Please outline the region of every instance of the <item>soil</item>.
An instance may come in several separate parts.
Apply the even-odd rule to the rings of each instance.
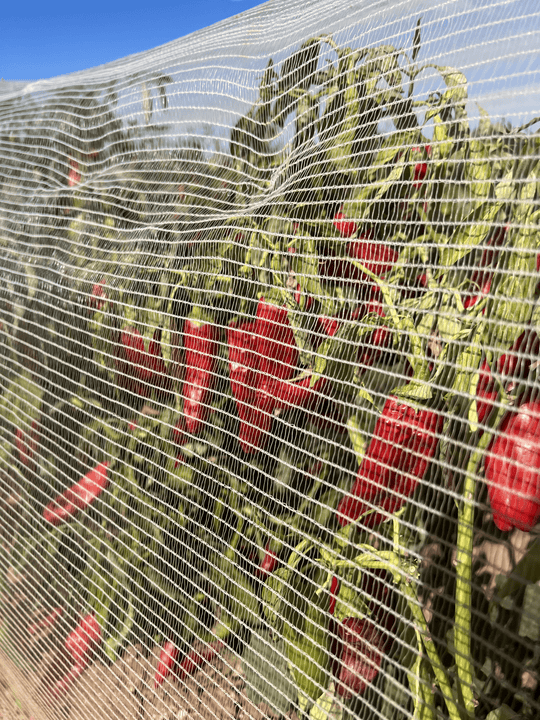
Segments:
[[[229,651],[198,671],[193,677],[181,682],[175,677],[167,678],[159,689],[154,690],[154,676],[160,650],[157,646],[150,654],[139,645],[127,649],[122,658],[111,666],[95,661],[74,684],[61,702],[52,703],[44,692],[45,680],[50,681],[51,675],[50,667],[43,667],[32,679],[3,654],[0,658],[0,720],[101,720],[226,720],[264,720],[272,716],[268,709],[255,707],[246,694],[240,659]],[[56,664],[60,660],[58,656],[42,662]]]

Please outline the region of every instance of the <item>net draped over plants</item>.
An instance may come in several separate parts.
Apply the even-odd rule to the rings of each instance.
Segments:
[[[313,720],[533,720],[540,716],[540,151],[540,16],[535,2],[353,2],[274,1],[154,50],[83,72],[32,83],[0,82],[0,683],[6,718],[309,718]]]

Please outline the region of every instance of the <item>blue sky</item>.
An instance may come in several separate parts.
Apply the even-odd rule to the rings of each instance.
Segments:
[[[261,4],[261,0],[191,0],[152,0],[144,2],[140,0],[86,0],[31,2],[24,0],[6,0],[0,12],[0,78],[7,80],[36,80],[85,69],[161,45]]]

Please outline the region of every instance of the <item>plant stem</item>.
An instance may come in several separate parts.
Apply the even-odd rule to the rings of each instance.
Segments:
[[[475,451],[468,465],[464,484],[462,501],[458,513],[458,524],[456,568],[455,614],[454,633],[455,659],[459,681],[466,711],[471,717],[474,710],[473,671],[471,660],[471,642],[470,638],[471,622],[471,594],[474,509],[474,500],[476,484],[475,470],[479,453]]]
[[[463,720],[462,714],[454,698],[448,677],[439,657],[435,644],[429,632],[423,612],[415,592],[410,582],[403,576],[400,586],[405,596],[414,619],[418,626],[423,645],[429,660],[438,685],[444,697],[448,712],[451,720]]]

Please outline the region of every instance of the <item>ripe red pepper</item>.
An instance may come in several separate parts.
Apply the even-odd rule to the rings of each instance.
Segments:
[[[203,322],[194,316],[186,320],[184,326],[184,341],[186,370],[183,388],[185,426],[188,433],[195,435],[199,433],[207,417],[215,372],[217,352],[217,328],[212,322]]]
[[[440,413],[426,408],[416,409],[394,396],[390,396],[386,402],[381,415],[377,420],[371,440],[350,493],[341,500],[337,512],[338,520],[342,527],[358,519],[361,515],[377,506],[389,513],[399,510],[415,490],[419,481],[423,478],[436,451],[444,419]],[[384,520],[387,515],[380,513],[373,513],[364,520],[365,527],[372,527]]]
[[[154,687],[157,689],[164,681],[168,677],[174,672],[179,652],[179,650],[172,640],[168,640],[164,644],[161,650],[159,660],[154,679]]]
[[[103,462],[93,468],[75,484],[66,490],[53,501],[46,506],[43,515],[45,521],[57,526],[75,516],[79,510],[84,510],[106,489],[109,483],[107,472],[109,462]]]
[[[156,390],[156,399],[162,402],[169,403],[174,400],[173,385],[172,380],[163,357],[161,345],[162,331],[160,327],[154,331],[152,339],[149,343],[149,354],[150,356],[149,367],[152,373],[151,379],[151,383]]]
[[[172,382],[162,355],[161,346],[161,329],[155,330],[147,352],[143,336],[136,328],[129,326],[122,330],[116,358],[117,378],[117,384],[121,387],[144,397],[148,396],[153,388],[159,391],[161,400],[169,401],[172,390]]]
[[[321,256],[319,260],[319,274],[321,283],[324,287],[328,286],[358,284],[366,282],[366,275],[348,260],[338,257],[331,250],[327,250],[325,255]]]
[[[392,343],[392,333],[388,326],[383,325],[374,329],[359,346],[358,363],[362,368],[369,368],[379,359],[382,354]],[[382,318],[386,317],[385,316],[382,303],[377,300],[373,299],[365,305],[364,312],[364,317],[369,314],[375,314]]]
[[[474,283],[479,289],[473,293],[468,293],[464,295],[463,301],[463,305],[466,310],[472,307],[478,302],[485,297],[488,296],[491,288],[492,276],[491,272],[476,270],[471,276],[471,283]]]
[[[265,549],[265,553],[264,557],[256,571],[255,574],[257,577],[264,580],[274,571],[278,564],[278,557],[276,553],[271,550],[269,545],[267,544]]]
[[[117,384],[121,387],[145,397],[149,394],[150,389],[148,383],[152,375],[147,366],[149,358],[147,356],[145,349],[144,339],[140,332],[134,327],[125,327],[121,333],[120,338],[120,343],[117,350],[116,367],[118,372],[117,377]]]
[[[193,649],[186,655],[180,664],[178,670],[178,676],[181,680],[191,675],[205,664],[211,661],[219,655],[225,644],[222,640],[216,640],[209,643],[200,651]]]
[[[186,430],[185,417],[181,416],[173,428],[171,432],[171,439],[177,446],[181,446],[187,443],[188,438],[186,434]]]
[[[357,618],[345,618],[338,628],[338,632],[342,642],[339,674],[336,680],[336,688],[338,696],[348,700],[363,693],[368,685],[373,682],[379,671],[384,655],[386,643],[386,639],[373,623]]]
[[[62,678],[57,681],[51,690],[51,694],[54,700],[59,700],[67,692],[68,692],[77,679],[82,675],[86,667],[75,663],[69,671]]]
[[[37,447],[39,438],[38,425],[37,421],[33,420],[31,424],[30,432],[28,433],[21,428],[17,428],[15,436],[15,442],[18,452],[20,462],[27,467],[31,466]]]
[[[262,439],[271,427],[272,420],[273,404],[269,407],[267,402],[263,408],[255,404],[255,398],[258,380],[257,373],[259,359],[255,351],[256,345],[255,327],[257,323],[245,323],[237,327],[228,327],[228,343],[231,390],[235,399],[240,422],[239,442],[244,452],[256,452],[262,443]]]
[[[371,272],[378,276],[383,276],[391,269],[398,259],[399,253],[388,245],[382,242],[374,241],[370,234],[364,234],[357,239],[349,243],[347,248],[349,257],[359,261]]]
[[[81,180],[81,175],[79,171],[79,164],[75,159],[70,159],[70,168],[68,176],[68,186],[73,187],[77,185]]]
[[[296,370],[299,354],[293,332],[288,320],[288,312],[286,308],[265,302],[263,297],[258,304],[256,317],[255,332],[257,339],[256,351],[260,356],[258,369],[262,376],[261,380],[262,384],[271,379],[290,379]]]
[[[243,450],[249,454],[262,449],[270,431],[274,410],[295,407],[305,407],[317,398],[317,394],[323,385],[322,380],[313,388],[309,387],[311,378],[307,377],[297,383],[289,381],[296,369],[299,354],[291,327],[288,321],[286,308],[276,306],[261,299],[257,309],[256,321],[228,328],[228,340],[231,389],[235,399],[240,420],[239,440]]]
[[[538,355],[540,351],[540,339],[535,331],[525,331],[516,340],[510,349],[508,353],[503,354],[499,359],[497,365],[497,371],[503,376],[509,378],[521,377],[528,374],[531,365]]]
[[[335,317],[319,316],[317,319],[318,331],[329,337],[333,337],[336,333],[340,326],[340,322],[339,318]]]
[[[101,642],[101,627],[93,614],[89,614],[82,618],[76,628],[69,633],[65,641],[65,647],[75,661],[75,664],[83,668],[87,667],[94,653]]]
[[[333,576],[331,581],[330,590],[329,611],[330,615],[334,615],[337,598],[338,593],[339,595],[340,583],[338,577]]]
[[[540,350],[540,339],[536,333],[531,331],[525,331],[516,340],[508,352],[499,357],[496,365],[497,373],[502,376],[506,391],[511,392],[515,379],[527,375],[534,358],[536,358]],[[498,397],[498,391],[497,384],[488,363],[484,359],[479,370],[479,380],[477,386],[477,412],[478,418],[481,423],[488,419],[491,410]]]
[[[417,189],[419,189],[423,183],[424,179],[426,175],[428,166],[426,160],[421,160],[415,164],[413,174],[413,186]],[[431,146],[427,144],[423,147],[413,147],[411,152],[416,155],[421,154],[426,156],[429,158],[431,155]]]
[[[99,311],[103,308],[107,299],[105,288],[106,279],[104,278],[97,283],[93,284],[92,292],[89,301],[89,305],[91,309]]]
[[[355,234],[357,230],[357,225],[353,220],[347,219],[345,215],[341,212],[337,212],[332,222],[334,226],[341,236],[348,238]]]
[[[471,274],[470,281],[479,289],[465,294],[463,300],[463,305],[465,309],[473,307],[477,302],[485,297],[490,293],[493,274],[493,265],[496,260],[499,253],[499,248],[504,242],[508,228],[508,226],[501,228],[496,228],[493,233],[487,241],[481,257],[476,268]]]
[[[501,531],[508,531],[515,528],[528,532],[536,525],[540,516],[540,400],[530,400],[525,402],[516,409],[510,410],[503,416],[495,438],[492,442],[485,459],[485,476],[495,524]]]
[[[51,629],[55,624],[58,619],[62,616],[63,612],[62,607],[56,607],[47,615],[41,619],[34,623],[28,626],[28,634],[34,635],[42,631],[46,631]]]

